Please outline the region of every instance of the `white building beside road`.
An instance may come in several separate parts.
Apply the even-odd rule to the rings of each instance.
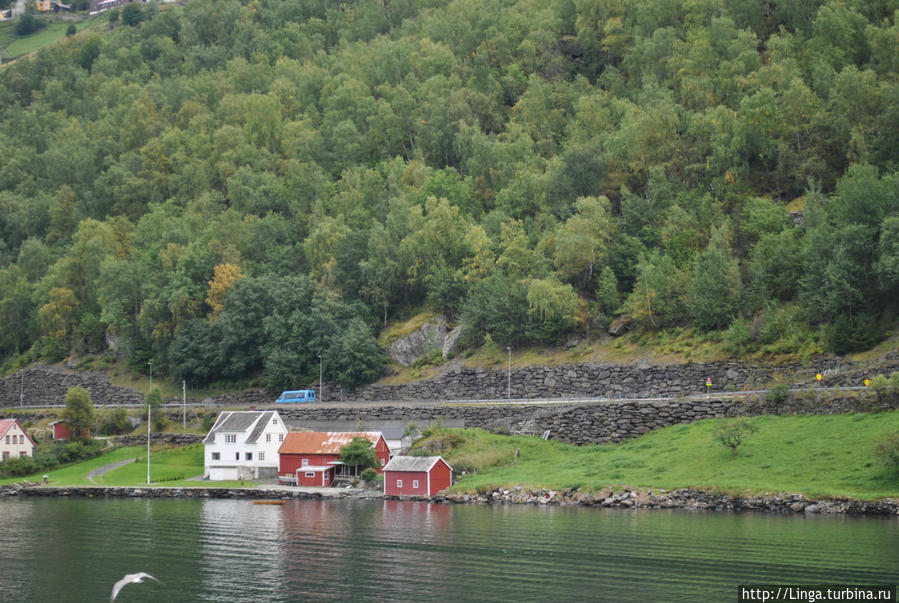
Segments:
[[[270,477],[277,477],[279,462],[278,450],[283,442],[288,430],[276,411],[233,411],[222,412],[204,440],[204,475],[207,479],[216,481],[229,480],[252,480]]]

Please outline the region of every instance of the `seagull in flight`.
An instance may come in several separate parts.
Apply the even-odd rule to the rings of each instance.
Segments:
[[[155,581],[159,582],[158,580],[149,574],[144,572],[138,572],[140,573],[127,574],[115,584],[111,592],[110,603],[114,601],[122,588],[128,584],[135,583],[141,583],[145,578],[149,578]]]

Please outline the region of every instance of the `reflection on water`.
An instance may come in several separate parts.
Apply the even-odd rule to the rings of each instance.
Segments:
[[[737,583],[899,583],[899,521],[895,519],[694,513],[671,511],[619,511],[578,508],[511,506],[452,506],[403,501],[291,501],[280,507],[232,500],[52,499],[0,499],[0,585],[3,601],[107,601],[112,584],[124,574],[144,570],[163,581],[126,586],[120,601],[195,601],[406,600],[653,600],[668,601],[733,600]]]

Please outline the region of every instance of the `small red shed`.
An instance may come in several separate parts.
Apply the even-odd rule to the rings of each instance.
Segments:
[[[52,440],[68,440],[71,436],[71,423],[65,419],[60,419],[49,424],[52,430]]]
[[[296,469],[296,485],[300,486],[323,487],[329,487],[334,480],[335,470],[335,465],[330,465],[326,466],[306,466]]]
[[[362,437],[372,442],[379,465],[376,469],[379,473],[389,459],[390,450],[381,432],[292,432],[287,434],[279,450],[279,475],[294,476],[300,469],[304,474],[311,467],[331,467],[334,471],[331,476],[342,476],[356,470],[339,463],[340,451],[356,437]]]
[[[385,495],[417,496],[431,496],[452,484],[452,469],[445,460],[438,456],[419,457],[407,456],[395,456],[384,468],[384,489]]]

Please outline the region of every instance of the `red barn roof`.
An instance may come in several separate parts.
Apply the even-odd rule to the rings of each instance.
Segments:
[[[354,438],[359,437],[369,440],[375,447],[383,437],[380,432],[292,432],[287,434],[283,443],[279,449],[279,454],[340,454],[342,448],[351,442]]]

